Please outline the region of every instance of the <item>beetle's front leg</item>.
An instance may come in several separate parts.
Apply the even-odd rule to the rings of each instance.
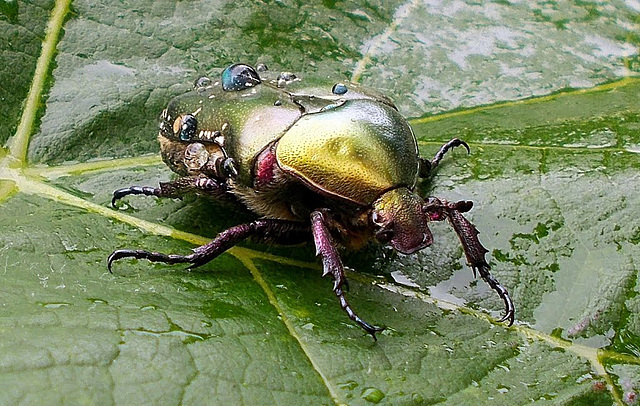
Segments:
[[[474,204],[470,201],[461,201],[453,203],[435,198],[430,198],[424,208],[432,221],[439,221],[447,218],[454,229],[460,240],[468,262],[474,273],[474,277],[478,272],[482,279],[495,291],[496,291],[505,304],[505,315],[498,321],[500,322],[509,320],[509,327],[514,323],[515,311],[513,303],[508,292],[489,272],[490,267],[486,261],[485,255],[488,251],[480,242],[478,238],[479,233],[476,227],[464,217],[461,213],[469,211]]]
[[[334,285],[333,290],[339,300],[342,309],[346,312],[350,319],[359,325],[377,341],[376,333],[384,330],[384,328],[373,326],[362,319],[355,313],[344,296],[343,288],[347,282],[343,265],[327,226],[326,214],[321,211],[314,211],[311,215],[311,226],[316,248],[317,255],[321,255],[323,266],[323,277],[330,274],[334,280]]]
[[[470,149],[467,143],[457,138],[453,138],[442,146],[438,152],[431,161],[420,157],[420,177],[425,178],[429,176],[431,172],[437,167],[439,163],[447,152],[452,149],[459,146],[464,146],[469,154],[470,153]]]
[[[127,195],[141,195],[174,198],[178,198],[189,192],[201,192],[209,195],[218,196],[222,194],[226,189],[226,184],[220,182],[214,179],[201,175],[199,176],[189,176],[181,177],[173,181],[167,182],[160,182],[159,187],[139,186],[135,186],[119,189],[113,192],[112,205],[115,207],[117,201]]]

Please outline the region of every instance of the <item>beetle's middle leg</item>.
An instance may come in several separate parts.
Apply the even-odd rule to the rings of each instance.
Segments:
[[[359,325],[376,340],[376,333],[384,330],[384,328],[373,326],[362,319],[355,313],[349,304],[344,295],[343,289],[347,282],[342,262],[329,231],[325,214],[321,211],[315,211],[311,213],[311,228],[315,243],[317,254],[321,256],[323,264],[323,276],[330,275],[334,278],[334,285],[333,290],[339,300],[342,309],[346,312],[350,319]]]
[[[112,265],[114,261],[124,258],[144,259],[154,262],[161,262],[169,264],[188,263],[191,269],[205,264],[245,239],[255,237],[265,241],[271,241],[279,243],[290,243],[303,241],[309,234],[309,224],[289,220],[273,219],[259,219],[252,222],[235,226],[221,232],[210,242],[194,249],[192,253],[188,255],[167,254],[142,250],[115,250],[108,258],[107,262],[108,270],[112,273]]]
[[[141,195],[174,198],[178,198],[189,192],[201,192],[208,195],[219,196],[225,192],[226,188],[226,184],[206,176],[201,175],[199,176],[185,176],[169,182],[160,182],[159,187],[139,186],[135,186],[119,189],[113,192],[112,205],[115,207],[117,201],[127,195]]]
[[[431,161],[420,157],[420,171],[419,173],[420,177],[425,178],[429,176],[432,170],[434,170],[447,152],[452,149],[459,146],[464,146],[468,153],[470,153],[470,149],[467,143],[457,138],[453,138],[442,146]]]
[[[505,314],[498,322],[508,321],[510,326],[514,323],[515,311],[513,303],[508,292],[489,272],[490,267],[485,258],[485,255],[488,251],[480,242],[478,238],[479,233],[475,226],[464,217],[461,213],[469,211],[474,204],[470,201],[460,201],[453,203],[443,200],[435,198],[430,198],[424,206],[424,210],[432,221],[440,221],[447,218],[454,229],[460,240],[468,262],[473,271],[475,277],[476,272],[480,274],[481,278],[495,291],[496,291],[505,304]]]

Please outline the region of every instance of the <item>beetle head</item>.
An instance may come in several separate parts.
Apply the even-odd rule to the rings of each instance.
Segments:
[[[398,188],[386,192],[373,203],[373,209],[371,215],[371,220],[376,228],[376,238],[382,243],[389,244],[398,251],[404,254],[410,254],[429,246],[433,242],[432,235],[427,225],[428,218],[423,209],[424,202],[422,198],[406,188]]]

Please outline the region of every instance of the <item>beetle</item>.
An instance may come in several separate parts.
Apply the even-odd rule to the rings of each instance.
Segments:
[[[201,77],[195,82],[193,90],[173,99],[161,113],[158,138],[163,161],[180,177],[155,187],[130,186],[113,192],[112,205],[124,196],[133,194],[174,198],[193,192],[213,197],[235,199],[259,216],[256,220],[229,228],[188,255],[171,255],[143,250],[116,249],[107,259],[109,272],[115,260],[133,258],[170,264],[187,263],[192,268],[203,265],[248,237],[283,244],[297,243],[311,236],[322,262],[324,276],[333,277],[333,291],[346,315],[374,338],[383,328],[370,324],[358,316],[345,297],[347,281],[337,246],[355,250],[373,239],[402,253],[411,254],[432,244],[433,239],[428,222],[448,220],[459,237],[469,265],[504,300],[505,314],[500,320],[513,324],[515,309],[507,290],[490,274],[485,255],[488,251],[479,241],[477,228],[461,214],[472,209],[472,201],[450,202],[436,197],[422,198],[416,190],[419,179],[428,176],[451,148],[462,146],[469,152],[469,145],[458,139],[447,141],[431,161],[419,156],[416,138],[409,124],[390,99],[380,93],[353,83],[336,83],[328,87],[326,81],[302,80],[290,72],[272,73],[263,65],[234,64],[223,70],[218,80]]]

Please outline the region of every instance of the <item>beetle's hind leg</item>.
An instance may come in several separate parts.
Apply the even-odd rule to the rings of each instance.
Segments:
[[[159,187],[139,186],[132,186],[114,191],[111,203],[115,207],[118,200],[128,195],[139,195],[174,198],[180,198],[185,194],[191,192],[200,192],[209,195],[220,196],[226,189],[226,184],[206,176],[201,175],[199,176],[189,176],[181,177],[173,181],[167,182],[160,182]]]
[[[470,153],[470,148],[466,142],[461,140],[457,138],[453,138],[442,146],[431,161],[420,157],[420,177],[425,178],[429,176],[432,170],[434,170],[447,152],[452,149],[459,146],[464,146],[468,153]]]
[[[350,319],[354,321],[376,340],[376,333],[384,330],[384,328],[371,325],[362,319],[353,311],[346,298],[343,290],[346,286],[347,282],[343,265],[326,224],[325,214],[321,211],[314,211],[311,215],[311,228],[315,243],[317,254],[321,256],[323,264],[323,276],[331,275],[334,280],[333,290],[339,300],[342,309],[346,312]]]
[[[469,211],[474,204],[470,201],[461,201],[453,203],[435,198],[430,198],[424,207],[424,211],[429,215],[431,221],[439,221],[447,218],[454,229],[460,240],[469,264],[475,274],[479,273],[481,278],[495,291],[503,301],[505,305],[505,314],[498,322],[508,321],[509,327],[514,323],[515,313],[515,308],[508,292],[489,272],[490,267],[486,261],[485,255],[488,251],[480,242],[478,238],[479,233],[475,226],[464,217],[461,213]]]

